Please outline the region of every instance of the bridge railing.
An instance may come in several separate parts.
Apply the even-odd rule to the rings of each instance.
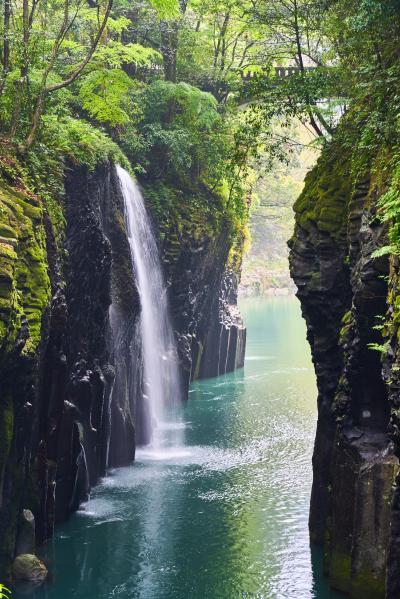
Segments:
[[[302,69],[299,67],[295,67],[292,66],[288,67],[275,67],[274,70],[275,74],[275,78],[287,78],[305,71],[307,72],[314,71],[317,67],[305,67]],[[252,71],[248,70],[242,74],[242,78],[246,80],[252,79],[259,74],[259,71]],[[265,74],[271,73],[269,69],[265,69]]]

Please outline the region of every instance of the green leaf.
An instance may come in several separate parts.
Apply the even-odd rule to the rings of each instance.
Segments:
[[[126,73],[118,68],[112,69],[101,69],[91,72],[84,78],[80,88],[79,95],[83,108],[93,117],[99,121],[108,123],[112,126],[122,125],[128,121],[129,117],[125,109],[128,99],[128,93],[132,88],[134,83]]]
[[[179,4],[178,0],[150,0],[150,2],[155,9],[156,9],[158,14],[161,19],[171,19],[179,17],[180,12],[179,8]]]
[[[387,255],[396,254],[397,251],[395,246],[394,245],[390,245],[388,246],[384,246],[376,250],[372,253],[372,258],[379,258]]]

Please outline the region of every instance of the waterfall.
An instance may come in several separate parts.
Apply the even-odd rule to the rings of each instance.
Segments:
[[[176,345],[169,317],[167,295],[157,245],[141,191],[128,172],[118,165],[117,172],[124,200],[126,225],[136,282],[141,302],[141,330],[143,354],[145,393],[149,402],[152,416],[152,446],[158,450],[170,446],[176,446],[181,443],[180,432],[182,426],[178,417],[178,410],[181,403],[181,390]]]

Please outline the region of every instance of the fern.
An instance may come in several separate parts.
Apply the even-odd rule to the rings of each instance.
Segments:
[[[400,255],[400,155],[396,152],[392,162],[393,176],[392,176],[389,188],[385,194],[379,200],[378,205],[381,221],[389,223],[389,237],[390,245],[382,248],[373,253],[373,257],[379,257],[388,254]]]
[[[152,6],[156,9],[158,14],[160,18],[165,19],[170,19],[175,18],[179,16],[179,7],[178,0],[150,0]]]
[[[94,117],[97,121],[107,123],[113,127],[124,124],[129,121],[129,116],[124,109],[128,102],[128,94],[134,84],[132,80],[125,72],[118,68],[113,69],[103,69],[94,71],[85,77],[79,92],[79,96],[83,107],[91,117]]]
[[[11,590],[9,589],[4,585],[0,583],[0,599],[11,599]]]
[[[369,343],[368,346],[369,349],[379,352],[382,356],[386,356],[388,351],[388,343],[383,344],[373,343]]]
[[[397,249],[395,245],[388,245],[380,248],[376,250],[372,253],[372,258],[379,258],[388,255],[397,253]]]

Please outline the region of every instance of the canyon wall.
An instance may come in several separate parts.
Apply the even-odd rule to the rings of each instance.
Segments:
[[[93,172],[76,167],[66,171],[64,200],[55,210],[27,190],[21,179],[1,179],[0,186],[0,569],[5,582],[26,530],[26,509],[34,514],[36,543],[41,543],[52,536],[55,523],[67,518],[87,498],[91,488],[110,467],[125,465],[134,459],[136,445],[149,442],[149,410],[143,390],[140,324],[140,304],[125,227],[123,199],[113,165],[101,165]],[[180,228],[178,238],[170,227],[171,220],[153,221],[160,234],[160,242],[186,390],[191,379],[228,371],[243,363],[245,331],[236,307],[238,259],[232,259],[229,223],[216,218],[210,203],[209,212],[217,226],[210,228],[202,220],[202,199],[197,198],[187,218],[175,213]]]
[[[176,331],[185,387],[193,380],[212,377],[227,373],[243,366],[246,340],[246,330],[237,306],[237,297],[240,278],[243,239],[232,231],[232,224],[224,213],[224,205],[220,197],[199,184],[189,189],[179,190],[170,185],[167,193],[163,185],[143,181],[143,191],[153,209],[154,219],[160,241],[160,247],[169,293],[172,320]]]
[[[129,247],[125,232],[122,200],[113,168],[100,167],[92,174],[83,168],[69,171],[65,180],[64,217],[63,233],[59,235],[52,221],[39,198],[4,182],[0,192],[2,207],[2,261],[1,320],[2,328],[0,374],[1,384],[1,403],[0,408],[2,447],[0,459],[1,484],[0,539],[0,571],[7,572],[14,555],[23,509],[30,509],[35,515],[36,541],[40,543],[51,536],[55,523],[65,519],[87,498],[90,489],[106,471],[107,466],[128,463],[134,458],[136,413],[141,411],[142,394],[132,393],[129,387],[141,385],[140,340],[137,328],[139,303],[132,272]],[[124,322],[124,339],[117,334]]]
[[[394,599],[400,596],[399,557],[400,541],[399,498],[400,480],[398,475],[400,450],[397,419],[399,382],[398,373],[397,261],[375,252],[387,244],[387,227],[378,216],[376,203],[386,188],[371,167],[355,177],[351,167],[351,146],[343,140],[341,128],[325,148],[316,166],[307,176],[304,191],[295,204],[296,228],[291,242],[290,265],[292,276],[296,284],[311,347],[318,385],[318,421],[313,461],[314,477],[311,502],[310,529],[312,541],[323,546],[325,571],[332,586],[356,599]],[[389,339],[384,344],[381,335]]]

